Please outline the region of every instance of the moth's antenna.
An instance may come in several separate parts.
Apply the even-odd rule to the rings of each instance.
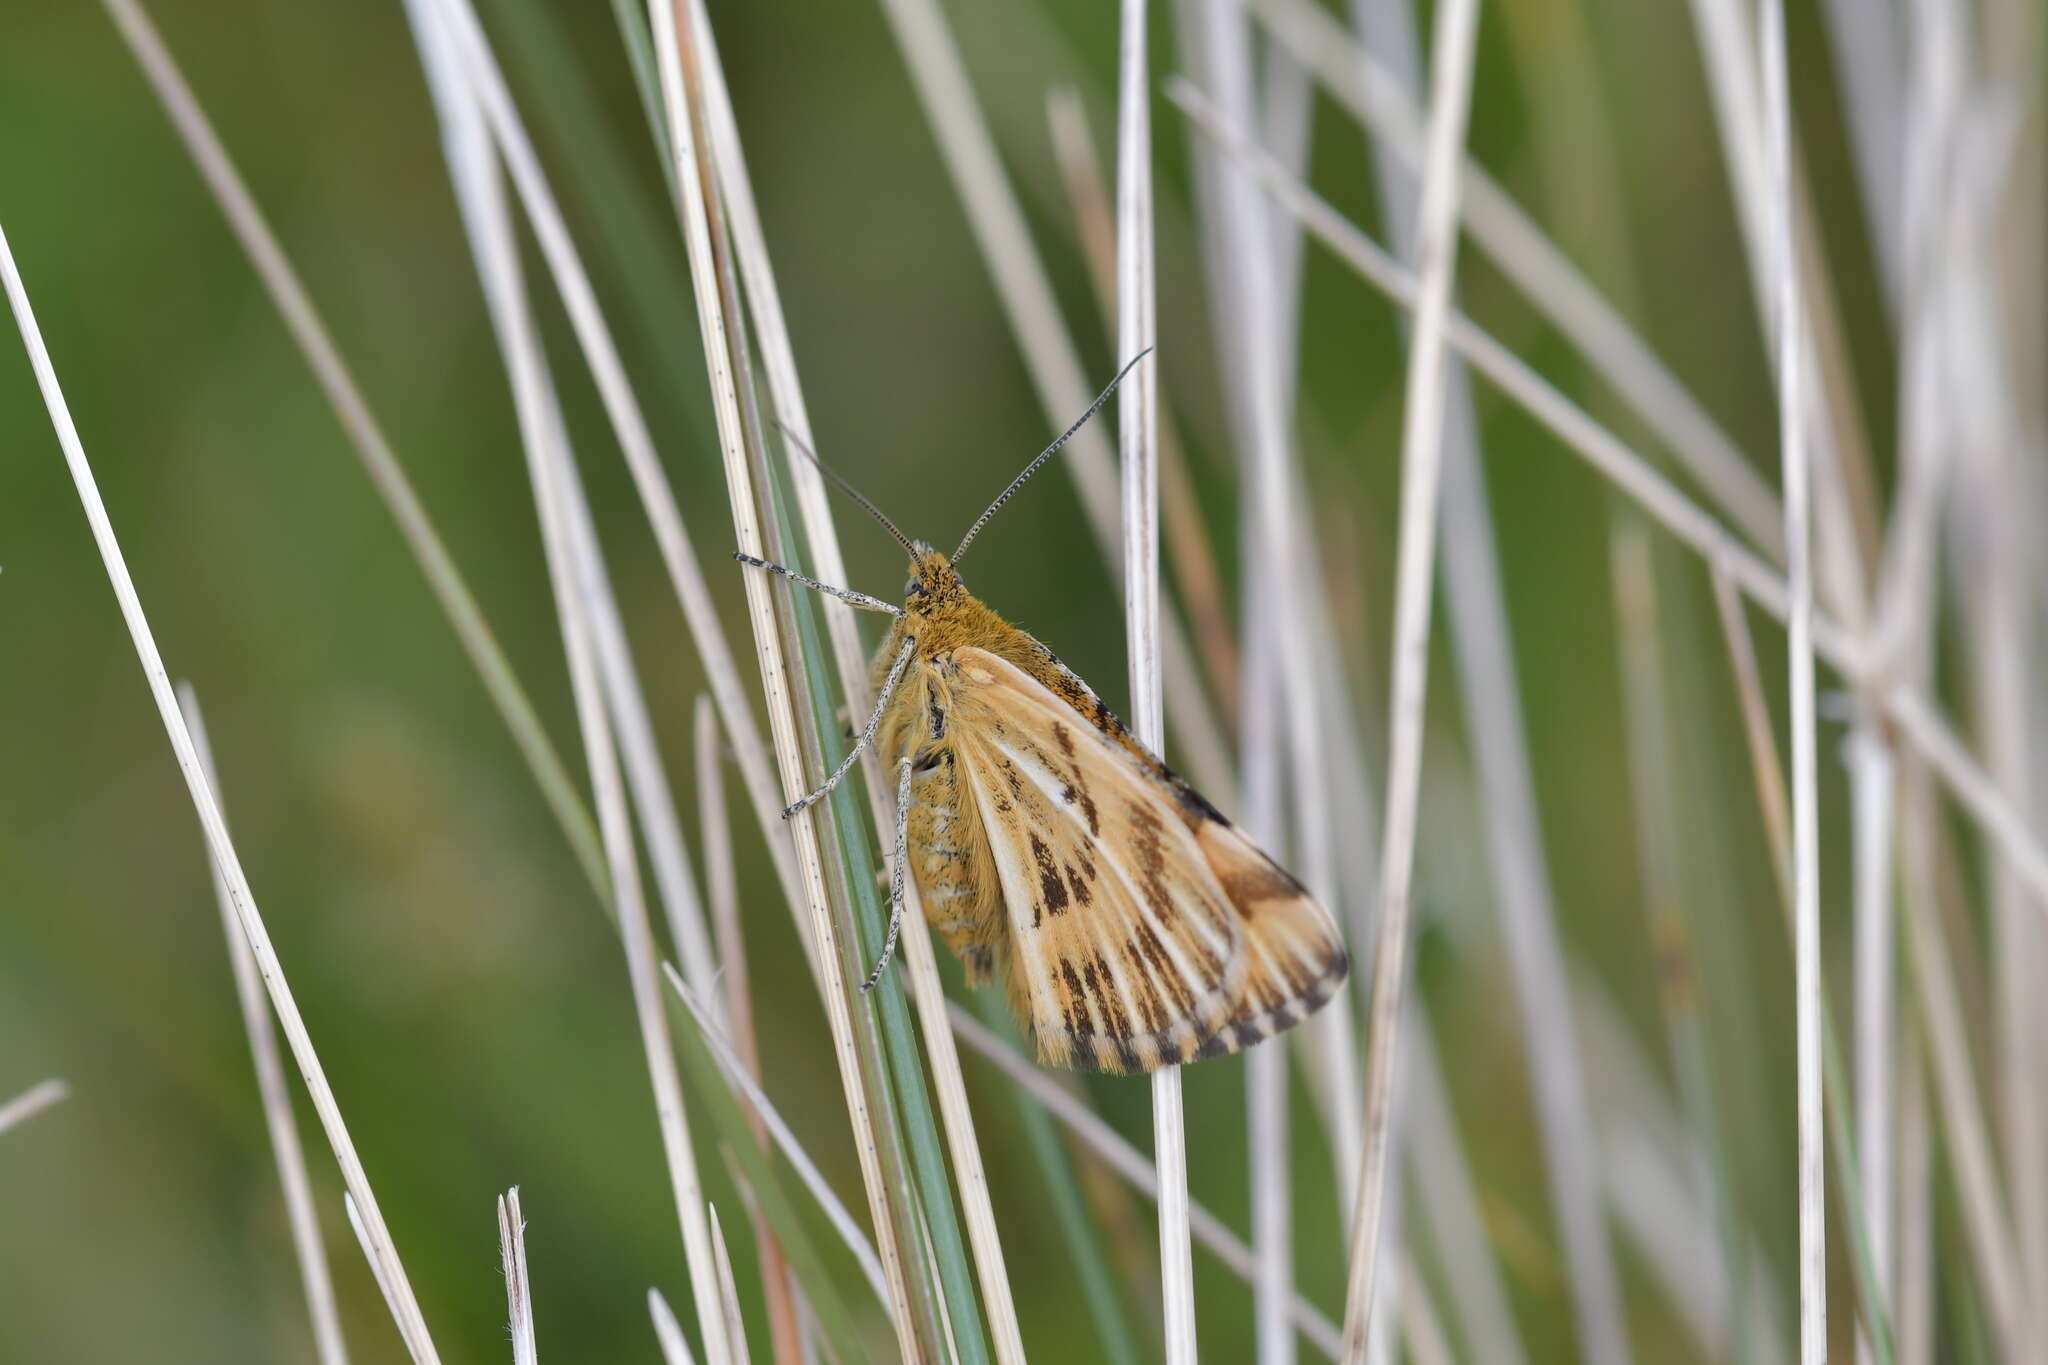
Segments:
[[[975,537],[995,514],[1042,465],[1077,433],[1106,403],[1126,376],[1153,348],[1148,347],[1130,360],[1083,414],[1020,473],[970,528],[951,557],[951,563],[957,564]]]
[[[915,546],[876,505],[843,477],[823,462],[795,432],[780,420],[775,420],[774,425],[791,444],[804,455],[826,479],[855,502],[881,524],[904,548],[914,560],[917,556]]]

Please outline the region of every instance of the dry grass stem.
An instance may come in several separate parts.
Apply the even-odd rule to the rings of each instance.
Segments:
[[[750,1365],[750,1353],[747,1346],[736,1285],[733,1275],[730,1255],[715,1205],[709,1208],[711,1232],[718,1276],[718,1289],[725,1316],[727,1339],[731,1346],[733,1365]]]
[[[1444,416],[1445,327],[1455,264],[1459,168],[1469,105],[1477,16],[1476,0],[1448,0],[1436,18],[1431,67],[1431,112],[1423,181],[1418,254],[1420,287],[1413,331],[1404,412],[1402,503],[1397,568],[1387,791],[1367,1068],[1364,1145],[1349,1268],[1344,1349],[1346,1362],[1363,1361],[1370,1327],[1394,1118],[1392,1107],[1402,997],[1405,992],[1407,938],[1419,800],[1438,489]]]
[[[735,1056],[757,1083],[762,1073],[753,1015],[753,994],[749,975],[723,777],[724,742],[714,702],[700,694],[694,709],[695,782],[699,801],[703,860],[718,963],[724,1027],[732,1037]],[[802,1359],[801,1337],[794,1293],[782,1248],[771,1230],[757,1222],[754,1231],[762,1288],[774,1357],[780,1365]],[[744,1107],[757,1146],[770,1151],[767,1129],[755,1109]]]
[[[1158,575],[1157,357],[1140,366],[1120,404],[1119,446],[1122,459],[1122,557],[1133,735],[1155,752],[1164,752],[1165,718],[1160,656],[1160,589]],[[1123,0],[1118,90],[1117,282],[1119,355],[1137,357],[1155,346],[1155,319],[1147,8],[1142,0]],[[1180,1067],[1163,1067],[1151,1076],[1154,1152],[1159,1179],[1159,1247],[1166,1358],[1170,1365],[1192,1365],[1197,1356],[1182,1079]]]
[[[975,1262],[977,1277],[999,1361],[1020,1365],[1025,1355],[1006,1265],[974,1124],[944,1008],[944,995],[935,957],[913,878],[903,877],[904,958]],[[761,344],[763,367],[776,410],[799,441],[815,449],[794,356],[715,42],[700,3],[691,8],[704,59],[701,64],[715,160],[731,220],[734,249]],[[806,459],[787,462],[815,568],[829,582],[847,581],[827,491],[818,470]],[[843,692],[853,712],[865,710],[871,702],[867,663],[851,607],[828,598],[822,603]],[[871,749],[861,771],[869,804],[878,831],[896,827],[896,802]]]
[[[196,753],[57,378],[4,232],[0,232],[0,272],[38,383],[116,597],[212,853],[224,875],[249,947],[348,1187],[361,1209],[366,1251],[389,1285],[395,1320],[422,1365],[438,1360],[414,1295],[293,996]]]
[[[1048,419],[1059,430],[1094,397],[1071,333],[1061,316],[1049,276],[1004,171],[989,129],[936,0],[884,0],[884,6],[940,149]],[[1182,768],[1201,789],[1226,790],[1230,765],[1221,726],[1198,679],[1193,652],[1174,616],[1162,616],[1160,634],[1163,678]],[[1117,471],[1101,431],[1087,427],[1063,448],[1087,519],[1114,580],[1122,579]]]
[[[513,1348],[514,1365],[537,1365],[537,1352],[524,1235],[525,1225],[520,1207],[518,1190],[516,1186],[497,1199],[497,1214],[500,1238],[501,1264],[506,1283],[509,1325],[508,1329]]]
[[[1888,1303],[1895,1302],[1895,1166],[1892,1149],[1898,1121],[1893,1072],[1896,1057],[1895,914],[1891,873],[1896,861],[1892,837],[1895,826],[1894,767],[1891,752],[1874,727],[1859,722],[1844,741],[1843,756],[1850,780],[1853,826],[1852,830],[1855,1112],[1865,1225],[1881,1291]],[[1871,1362],[1874,1350],[1865,1333],[1858,1336],[1858,1361]]]
[[[1299,869],[1326,812],[1290,823],[1287,791],[1322,792],[1316,719],[1309,630],[1291,590],[1305,529],[1295,524],[1291,438],[1293,308],[1269,205],[1241,170],[1205,147],[1205,153],[1214,212],[1204,221],[1211,294],[1236,324],[1218,334],[1219,364],[1235,432],[1240,486],[1239,540],[1244,556],[1240,619],[1244,664],[1239,702],[1239,762],[1243,824],[1252,838]],[[1292,1293],[1293,1255],[1286,1049],[1257,1047],[1247,1054],[1245,1077],[1253,1236],[1260,1272],[1253,1297],[1257,1351],[1262,1365],[1287,1365],[1293,1358],[1293,1337],[1284,1309]],[[1258,121],[1249,25],[1235,5],[1203,4],[1186,7],[1192,30],[1185,39],[1194,72],[1238,121],[1248,125]],[[1327,1088],[1343,1098],[1331,1107],[1344,1121],[1333,1143],[1337,1166],[1357,1169],[1357,1084],[1340,1073]],[[1326,1007],[1311,1026],[1325,1060],[1352,1060],[1349,1002]],[[1327,858],[1318,858],[1325,876],[1311,888],[1327,895]]]
[[[445,20],[451,48],[486,119],[565,308],[649,521],[713,696],[732,742],[754,811],[790,905],[803,904],[767,756],[680,513],[645,420],[592,287],[519,115],[468,0],[433,0]]]
[[[1914,1037],[1902,1037],[1904,1061],[1900,1069],[1899,1109],[1900,1125],[1897,1149],[1897,1183],[1898,1191],[1895,1313],[1898,1365],[1932,1365],[1935,1318],[1932,1206],[1933,1202],[1931,1123],[1927,1103],[1925,1054]]]
[[[666,1365],[695,1365],[695,1359],[673,1311],[658,1290],[650,1288],[648,1292],[648,1305],[658,1343]]]
[[[372,1233],[351,1193],[344,1193],[344,1209],[347,1220],[370,1269],[378,1290],[394,1320],[402,1323],[402,1291],[388,1276],[378,1257]],[[417,1365],[425,1365],[435,1357],[424,1353],[421,1341],[401,1325],[400,1334],[409,1358]]]
[[[0,1103],[0,1135],[8,1131],[67,1098],[71,1092],[68,1083],[60,1078],[51,1078],[37,1083],[4,1103]]]
[[[650,849],[665,841],[679,859],[682,845],[651,733],[620,723],[638,699],[629,659],[606,658],[604,619],[612,626],[611,643],[622,653],[623,631],[600,572],[592,528],[573,511],[565,433],[518,269],[514,231],[483,130],[475,62],[455,58],[460,41],[447,7],[418,11],[420,46],[449,119],[451,166],[509,373],[581,730],[632,996],[655,1102],[657,1120],[708,1355],[724,1358],[704,1202],[671,1034],[660,1000],[659,954],[648,917],[621,760],[623,748],[642,776],[652,775],[666,807],[667,831]],[[687,864],[676,867],[696,927],[698,971],[708,980],[713,969]]]
[[[428,0],[409,0],[408,7],[443,130],[443,139],[459,209],[512,387],[538,501],[540,480],[552,482],[561,535],[558,550],[569,559],[561,569],[585,604],[598,674],[618,736],[619,751],[676,951],[694,980],[709,984],[715,969],[704,914],[651,717],[601,551],[595,524],[572,454],[529,305],[516,236],[486,121],[455,57],[445,20]]]
[[[336,1306],[335,1294],[286,1076],[263,987],[247,945],[220,865],[208,860],[245,1032],[248,1039],[266,1126],[278,1172],[318,1359],[325,1365],[346,1365],[348,1357]],[[222,790],[196,694],[188,683],[178,687],[178,698],[205,781],[217,795]]]
[[[1765,0],[1762,28],[1763,89],[1769,126],[1775,277],[1778,380],[1783,456],[1792,750],[1792,804],[1799,1220],[1800,1355],[1803,1365],[1823,1365],[1827,1355],[1827,1305],[1820,1037],[1821,945],[1820,941],[1818,787],[1809,512],[1811,478],[1802,372],[1804,325],[1796,257],[1791,165],[1790,100],[1785,64],[1782,0]]]
[[[1779,273],[1791,269],[1805,297],[1798,331],[1792,334],[1803,353],[1798,362],[1808,391],[1802,417],[1809,427],[1801,436],[1809,441],[1818,589],[1853,628],[1863,626],[1865,577],[1848,477],[1863,489],[1869,484],[1867,443],[1862,434],[1820,246],[1808,219],[1811,215],[1792,165],[1794,134],[1787,121],[1782,206],[1779,198],[1767,108],[1772,97],[1759,76],[1759,39],[1750,32],[1749,7],[1726,0],[1690,0],[1738,215],[1766,349],[1776,356]],[[1777,232],[1780,209],[1791,218],[1792,246],[1780,254]]]
[[[1163,545],[1209,683],[1226,715],[1236,713],[1238,692],[1239,653],[1216,553],[1194,490],[1186,452],[1169,411],[1156,412]],[[1117,218],[1108,185],[1091,139],[1085,106],[1074,88],[1062,85],[1049,92],[1046,99],[1048,127],[1088,272],[1108,335],[1114,340],[1119,334]],[[1126,354],[1119,340],[1117,355]]]
[[[1900,316],[1905,266],[1906,172],[1897,151],[1906,143],[1901,113],[1905,107],[1900,15],[1889,7],[1866,7],[1849,0],[1830,0],[1821,6],[1842,83],[1850,138],[1864,206],[1864,216],[1884,297],[1895,321]]]
[[[731,280],[714,253],[712,206],[720,202],[715,179],[704,164],[698,116],[691,101],[679,15],[673,5],[653,0],[649,13],[656,40],[669,142],[682,192],[680,204],[736,537],[742,554],[767,556],[754,468],[749,456],[734,371],[739,320],[730,313]],[[870,1105],[888,1103],[886,1095],[873,1095],[855,1035],[837,918],[828,896],[817,810],[808,807],[791,818],[813,938],[825,980],[825,1002],[881,1258],[898,1345],[908,1359],[923,1359],[928,1348],[913,1310],[901,1247],[915,1244],[914,1229],[903,1225],[883,1175],[879,1139]],[[744,584],[782,787],[780,806],[796,801],[810,788],[785,644],[766,575],[749,573]],[[694,71],[699,59],[693,42],[689,60]]]
[[[1901,764],[1901,841],[1907,958],[1956,1187],[1958,1209],[1996,1339],[2012,1345],[2024,1310],[2016,1245],[2006,1219],[2009,1206],[1999,1186],[1997,1162],[1969,1052],[1968,1029],[1935,897],[1934,802],[1914,764]]]
[[[1575,1033],[1542,832],[1491,508],[1477,443],[1478,423],[1462,364],[1447,373],[1448,416],[1444,454],[1442,552],[1449,624],[1458,662],[1458,679],[1480,786],[1493,887],[1522,1017],[1529,1079],[1543,1138],[1543,1154],[1583,1350],[1590,1360],[1618,1365],[1628,1358],[1619,1287],[1599,1198],[1598,1157]],[[1411,8],[1361,2],[1354,7],[1361,40],[1410,102],[1420,101],[1421,61]],[[1410,162],[1376,136],[1374,160],[1386,233],[1404,264],[1414,268],[1418,190]]]
[[[327,398],[513,736],[589,880],[602,892],[605,872],[595,830],[560,757],[545,732],[299,278],[159,35],[136,0],[103,1]]]

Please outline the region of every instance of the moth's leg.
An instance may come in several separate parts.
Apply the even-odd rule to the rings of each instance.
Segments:
[[[899,781],[897,795],[896,836],[889,922],[885,942],[873,971],[860,987],[863,993],[872,989],[879,981],[894,952],[898,940],[903,914],[905,869],[907,861],[908,825],[912,769],[912,760],[906,756],[899,760]]]
[[[837,598],[859,608],[880,612],[899,618],[905,614],[901,608],[873,596],[849,589],[829,585],[780,565],[735,551],[733,558],[742,564],[762,569],[786,577],[799,584]]]
[[[906,636],[892,667],[878,694],[873,711],[863,732],[842,761],[819,787],[784,809],[782,815],[786,819],[815,803],[831,792],[850,770],[862,752],[874,739],[889,700],[901,677],[915,644],[915,637]]]

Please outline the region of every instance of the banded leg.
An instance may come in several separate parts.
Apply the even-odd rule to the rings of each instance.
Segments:
[[[873,711],[862,734],[842,761],[818,788],[787,807],[781,813],[787,820],[829,794],[847,774],[860,755],[873,740],[889,700],[899,681],[915,645],[915,637],[906,636],[897,656],[878,694]]]
[[[897,795],[896,836],[890,915],[885,943],[873,971],[860,987],[864,994],[877,985],[896,948],[902,922],[907,853],[912,763],[909,756],[899,759],[899,781]]]
[[[827,584],[780,565],[736,551],[733,556],[737,562],[785,577],[801,585],[837,598],[858,608],[880,612],[900,619],[905,613],[902,608],[867,594]]]

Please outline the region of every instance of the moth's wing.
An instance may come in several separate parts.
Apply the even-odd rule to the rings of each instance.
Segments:
[[[1043,1061],[1116,1071],[1140,1071],[1236,1051],[1302,1019],[1333,992],[1347,970],[1345,952],[1328,915],[1301,887],[1153,758],[1127,748],[1020,668],[971,646],[954,651],[950,710],[964,782],[979,808],[1008,911],[1012,1005],[1033,1025]]]

